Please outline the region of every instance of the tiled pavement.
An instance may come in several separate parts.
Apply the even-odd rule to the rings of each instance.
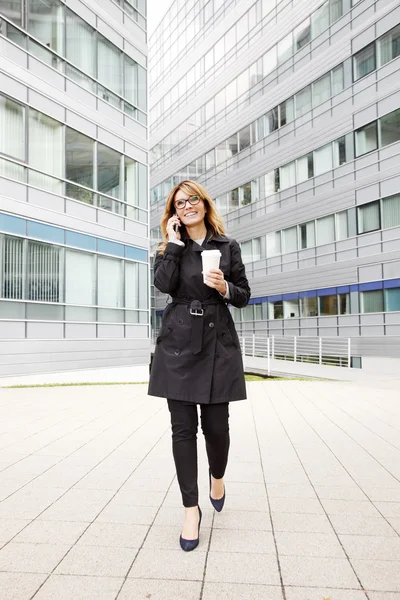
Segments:
[[[400,600],[400,387],[346,383],[293,381],[249,383],[249,401],[231,403],[231,455],[226,477],[227,501],[222,514],[213,513],[208,497],[204,443],[200,435],[200,486],[203,515],[200,548],[185,555],[178,547],[182,510],[171,456],[168,414],[164,400],[146,397],[146,385],[0,390],[0,600],[326,600]]]

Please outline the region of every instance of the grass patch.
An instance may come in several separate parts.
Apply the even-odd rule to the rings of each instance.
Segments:
[[[38,384],[23,384],[7,386],[3,386],[2,390],[3,389],[12,389],[35,388],[41,388],[64,387],[69,387],[92,386],[104,386],[127,385],[131,385],[146,384],[149,382],[77,382],[75,383],[60,383]]]

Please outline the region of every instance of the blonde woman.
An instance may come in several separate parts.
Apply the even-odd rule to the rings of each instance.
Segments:
[[[251,296],[238,242],[225,236],[224,224],[212,200],[203,187],[194,181],[185,180],[171,190],[161,222],[161,228],[164,241],[159,248],[154,265],[154,284],[162,292],[173,297],[164,312],[161,330],[157,340],[149,384],[149,395],[167,397],[171,418],[173,454],[185,512],[185,518],[180,541],[181,548],[187,552],[196,548],[199,542],[201,511],[198,503],[197,438],[198,419],[197,404],[200,405],[202,431],[205,437],[209,468],[210,500],[216,511],[221,511],[225,500],[225,489],[223,479],[227,463],[230,440],[229,435],[229,402],[246,398],[244,374],[238,338],[227,303],[239,308],[246,306]],[[217,249],[221,252],[220,268],[209,270],[203,283],[201,251]]]

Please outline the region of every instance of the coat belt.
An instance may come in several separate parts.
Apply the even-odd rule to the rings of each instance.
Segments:
[[[193,354],[197,354],[201,352],[202,348],[203,328],[203,322],[204,310],[203,306],[223,304],[223,301],[218,299],[201,300],[190,300],[174,297],[172,299],[172,304],[183,304],[189,306],[192,319],[191,338],[190,348]],[[216,319],[218,322],[218,314]]]

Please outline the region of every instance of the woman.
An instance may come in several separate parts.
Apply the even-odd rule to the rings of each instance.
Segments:
[[[246,306],[250,297],[250,290],[241,257],[240,247],[236,241],[225,236],[223,222],[206,190],[197,183],[187,180],[173,188],[169,195],[161,222],[161,228],[164,240],[159,249],[154,264],[154,284],[162,292],[173,298],[164,311],[162,327],[157,340],[149,384],[149,395],[167,397],[171,417],[173,454],[185,512],[185,519],[180,541],[183,550],[189,551],[198,546],[201,514],[198,503],[196,434],[198,424],[197,403],[201,408],[201,423],[206,442],[209,470],[211,503],[218,511],[222,510],[225,498],[223,479],[227,463],[229,446],[228,402],[247,398],[239,341],[227,303],[239,308]],[[201,251],[213,249],[221,251],[220,267],[205,274],[207,283],[203,282]]]

